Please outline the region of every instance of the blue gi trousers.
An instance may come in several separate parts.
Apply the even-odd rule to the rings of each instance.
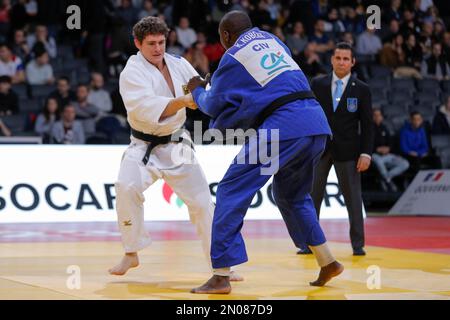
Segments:
[[[325,243],[326,239],[320,226],[312,200],[309,194],[312,188],[314,170],[325,147],[327,135],[318,135],[279,141],[279,154],[270,155],[269,158],[278,160],[278,171],[274,174],[273,185],[273,193],[274,199],[288,227],[289,234],[304,238],[308,245],[315,246]],[[270,175],[261,175],[261,168],[268,165],[259,161],[255,164],[240,164],[236,157],[218,186],[216,197],[216,206],[213,219],[211,251],[212,268],[220,268],[229,267],[243,263],[248,260],[244,241],[241,232],[244,217],[257,191],[265,185],[270,178]],[[254,146],[247,141],[240,153],[247,156],[254,151]],[[268,145],[272,143],[269,137]]]

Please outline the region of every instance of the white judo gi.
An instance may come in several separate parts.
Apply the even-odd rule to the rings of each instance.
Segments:
[[[125,152],[122,160],[118,180],[115,185],[118,221],[125,252],[137,252],[152,243],[144,225],[144,191],[159,179],[163,179],[187,205],[191,221],[196,227],[197,232],[201,239],[204,252],[210,265],[210,251],[212,218],[214,207],[207,182],[204,174],[191,151],[190,147],[183,143],[172,143],[156,146],[153,150],[146,166],[142,160],[147,148],[147,142],[131,137],[131,143]],[[159,122],[160,117],[170,100],[174,98],[172,93],[161,72],[146,60],[140,52],[130,58],[120,76],[120,92],[127,110],[127,117],[131,127],[136,130],[148,134],[160,136],[170,135],[182,127],[186,119],[186,112],[184,108],[180,110],[174,115]],[[173,56],[166,53],[164,58],[171,76],[177,98],[184,95],[182,87],[193,77],[198,75],[194,68],[183,58]],[[173,156],[185,151],[181,148],[187,148],[194,161]],[[186,134],[182,137],[190,139]]]

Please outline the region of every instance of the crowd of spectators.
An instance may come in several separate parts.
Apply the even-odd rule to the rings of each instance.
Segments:
[[[136,53],[131,33],[133,25],[144,16],[157,16],[165,20],[171,29],[167,41],[167,52],[185,57],[202,76],[215,71],[224,52],[217,33],[219,22],[224,13],[233,10],[245,10],[250,16],[255,26],[274,33],[290,48],[293,57],[309,78],[330,72],[330,57],[336,43],[342,41],[350,42],[355,49],[357,63],[354,69],[357,76],[371,85],[378,137],[374,160],[386,188],[396,190],[392,179],[406,170],[418,170],[425,166],[439,166],[431,135],[444,135],[450,139],[450,67],[450,0],[395,0],[375,1],[381,7],[381,29],[368,29],[366,8],[374,1],[356,0],[183,0],[85,0],[75,1],[81,8],[81,30],[70,30],[65,26],[68,15],[65,10],[74,1],[34,0],[0,0],[0,135],[35,134],[42,136],[44,143],[108,143],[127,142],[115,139],[118,133],[127,135],[126,113],[117,86],[119,76],[129,56]],[[186,128],[193,128],[193,120],[209,120],[198,112],[189,111]],[[8,118],[22,116],[20,131],[8,127]],[[399,82],[409,85],[396,87]]]

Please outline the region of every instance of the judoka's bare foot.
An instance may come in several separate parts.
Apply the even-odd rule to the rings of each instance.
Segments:
[[[343,265],[336,261],[334,261],[326,266],[321,268],[318,279],[315,281],[310,283],[311,286],[323,286],[334,277],[335,277],[342,273],[344,269]]]
[[[229,280],[235,282],[239,282],[244,280],[244,278],[235,272],[231,270]]]
[[[230,277],[227,276],[223,276],[213,275],[206,283],[199,287],[195,288],[190,291],[191,293],[202,294],[228,294],[231,292]]]
[[[137,253],[126,253],[119,264],[110,269],[109,268],[109,273],[113,275],[123,275],[131,268],[137,267],[139,265],[139,261]]]

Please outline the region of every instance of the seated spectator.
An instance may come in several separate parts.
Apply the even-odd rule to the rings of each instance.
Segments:
[[[344,24],[339,17],[339,14],[337,8],[330,8],[328,14],[328,19],[325,23],[325,31],[329,33],[333,36],[334,39],[338,39],[339,35],[346,31],[345,25]]]
[[[19,113],[19,100],[17,95],[11,88],[11,78],[8,76],[0,76],[0,116],[15,114]]]
[[[404,63],[405,55],[403,49],[403,37],[401,34],[397,34],[390,42],[385,43],[382,50],[380,54],[380,63],[393,69],[395,69],[400,66]]]
[[[445,32],[443,36],[443,48],[444,56],[446,57],[447,61],[447,62],[450,66],[450,32]]]
[[[143,9],[139,12],[138,16],[138,20],[140,20],[145,17],[150,16],[157,16],[159,12],[158,11],[153,5],[153,1],[151,0],[144,0],[143,5]]]
[[[31,48],[28,47],[25,35],[25,31],[21,29],[19,29],[14,31],[14,39],[11,47],[12,49],[12,53],[21,59],[24,64],[28,63],[30,59],[31,52]]]
[[[419,43],[422,49],[422,54],[423,52],[424,57],[428,57],[432,55],[432,49],[434,40],[433,34],[434,28],[433,23],[429,22],[424,22],[422,25],[422,31],[419,37]]]
[[[60,110],[57,99],[53,98],[49,98],[46,102],[44,107],[42,111],[38,116],[35,123],[35,132],[43,138],[43,143],[52,143],[51,138],[52,129],[55,123],[59,120],[60,116]]]
[[[307,76],[311,78],[317,75],[327,73],[322,65],[319,57],[317,53],[313,51],[314,45],[310,42],[306,47],[303,52],[302,52],[296,57],[294,57],[296,61],[299,65],[301,69],[305,74]]]
[[[6,35],[8,34],[10,26],[10,19],[11,1],[9,0],[4,0],[0,1],[0,41],[6,41]]]
[[[305,31],[302,22],[298,21],[294,23],[294,26],[292,32],[287,35],[287,45],[290,49],[292,53],[293,57],[301,53],[300,52],[304,51],[308,43],[308,39],[305,33]]]
[[[133,29],[132,28],[137,21],[139,12],[137,8],[134,7],[131,0],[122,0],[120,1],[121,5],[116,9],[116,13],[124,22],[126,27],[129,32]]]
[[[85,136],[83,126],[79,121],[75,120],[76,116],[75,107],[69,104],[64,107],[62,112],[61,119],[54,124],[51,131],[51,139],[53,143],[62,144],[85,144]]]
[[[179,25],[175,28],[177,34],[178,42],[182,45],[184,49],[189,49],[197,40],[197,36],[195,32],[192,28],[189,27],[189,21],[187,17],[181,17],[179,21]]]
[[[281,27],[277,26],[276,26],[271,29],[271,33],[275,35],[277,37],[284,43],[286,43],[286,38]]]
[[[110,93],[104,89],[104,79],[101,73],[95,72],[91,74],[91,85],[88,97],[87,102],[94,105],[98,108],[100,112],[105,113],[109,113],[112,109],[112,103]]]
[[[48,30],[46,26],[44,25],[37,25],[35,29],[35,33],[30,35],[27,38],[27,42],[28,46],[32,51],[36,44],[40,42],[40,43],[44,45],[45,49],[48,53],[51,59],[52,58],[56,58],[57,56],[57,47],[56,42],[54,38],[48,35]]]
[[[408,161],[400,156],[393,154],[392,149],[393,141],[388,129],[383,123],[384,119],[382,112],[378,109],[374,109],[373,113],[374,129],[374,151],[372,155],[372,159],[378,170],[382,178],[381,183],[382,189],[385,191],[390,191],[396,192],[399,190],[393,180],[394,178],[402,174],[408,169],[409,165]]]
[[[400,27],[400,31],[405,37],[410,34],[414,34],[415,36],[419,36],[418,30],[420,30],[420,27],[416,21],[415,13],[409,9],[407,7],[403,12],[403,20]]]
[[[79,84],[77,88],[76,97],[76,101],[72,103],[73,107],[75,108],[76,116],[77,120],[82,120],[84,131],[87,135],[95,134],[96,118],[100,110],[94,105],[88,102],[88,98],[90,90],[88,86],[83,84]]]
[[[55,81],[53,74],[53,69],[49,62],[49,56],[43,47],[42,49],[35,50],[34,59],[30,61],[26,67],[26,72],[27,82],[31,85],[52,85]]]
[[[354,47],[355,43],[355,40],[353,34],[350,32],[344,32],[341,37],[341,42],[345,42],[350,44],[350,46]]]
[[[389,28],[382,28],[381,33],[382,31],[382,41],[383,43],[390,42],[392,41],[394,37],[395,37],[399,34],[400,28],[399,20],[393,19],[389,21]]]
[[[57,89],[49,94],[49,98],[55,98],[58,100],[58,104],[59,106],[63,106],[68,104],[72,101],[76,100],[76,96],[74,92],[74,91],[71,90],[70,81],[68,77],[63,76],[57,79]]]
[[[401,130],[400,135],[400,146],[402,152],[410,164],[410,171],[415,174],[422,168],[439,168],[438,159],[434,156],[431,155],[431,149],[428,141],[426,129],[423,124],[423,119],[420,113],[414,110],[410,115],[410,122],[406,123]]]
[[[379,37],[375,32],[375,29],[367,29],[357,37],[355,50],[357,55],[357,59],[360,69],[363,74],[361,75],[364,79],[368,79],[372,76],[371,67],[375,62],[378,54],[382,48],[382,43]]]
[[[351,7],[347,7],[346,17],[343,21],[344,27],[345,25],[345,30],[354,34],[359,34],[365,30],[366,26],[366,19],[364,15],[358,13],[355,9]]]
[[[315,44],[314,49],[315,52],[320,53],[324,53],[329,51],[333,49],[334,47],[334,43],[325,33],[325,26],[324,21],[319,19],[320,20],[317,20],[314,26],[314,33],[310,38],[310,42],[314,43]]]
[[[175,30],[171,30],[169,33],[167,40],[166,47],[166,52],[177,56],[182,56],[185,50],[184,50],[183,46],[179,43],[177,38],[177,34]]]
[[[201,42],[197,41],[192,46],[185,54],[184,56],[185,58],[200,75],[204,77],[208,72],[209,74],[209,62],[207,57],[204,53],[203,50],[206,44],[205,42]]]
[[[406,39],[406,41],[403,45],[404,58],[402,63],[400,65],[393,73],[394,78],[413,77],[417,79],[421,79],[423,77],[419,71],[421,66],[422,57],[422,53],[421,49],[419,45],[417,45],[416,38],[414,34],[409,34]]]
[[[450,80],[450,67],[448,63],[442,53],[442,45],[439,43],[434,43],[431,56],[422,62],[421,73],[424,77],[428,78],[432,78],[438,80]]]
[[[447,96],[445,104],[441,106],[434,117],[433,122],[432,129],[432,133],[438,135],[450,135],[450,96]]]
[[[12,84],[16,84],[21,83],[25,81],[25,76],[24,67],[21,59],[17,56],[13,55],[11,49],[5,44],[0,44],[0,76],[6,75],[12,78]]]
[[[0,119],[0,134],[6,137],[8,137],[12,135],[12,133],[10,129],[4,124],[1,118]]]

